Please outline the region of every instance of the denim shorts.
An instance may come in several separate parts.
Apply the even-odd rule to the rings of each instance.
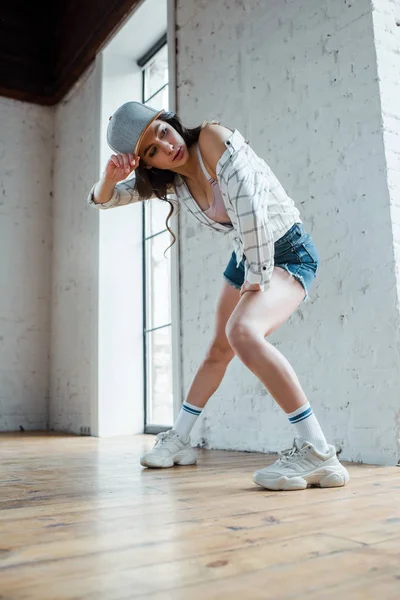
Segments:
[[[308,296],[308,291],[312,283],[316,276],[319,263],[319,258],[317,250],[310,235],[304,231],[304,227],[302,223],[295,223],[286,233],[285,235],[275,242],[275,246],[274,262],[275,266],[282,268],[295,277],[301,284],[305,291],[305,300]],[[236,264],[237,262],[235,252],[233,252],[229,262],[223,274],[226,281],[234,287],[240,289],[244,282],[245,274],[245,255],[237,268]]]

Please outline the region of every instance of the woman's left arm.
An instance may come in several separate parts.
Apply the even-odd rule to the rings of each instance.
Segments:
[[[229,165],[225,168],[225,172],[222,191],[227,194],[237,216],[239,233],[243,243],[244,253],[246,257],[245,274],[245,282],[240,293],[247,291],[265,290],[271,279],[274,267],[274,244],[273,237],[267,216],[267,203],[268,193],[266,175],[252,168],[246,153],[244,146],[231,156]],[[224,144],[232,134],[231,130],[215,125],[209,125],[201,132],[199,140],[200,149],[209,167],[213,169],[214,174],[219,160],[228,147]]]

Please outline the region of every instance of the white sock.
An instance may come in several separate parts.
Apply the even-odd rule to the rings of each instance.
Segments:
[[[193,427],[197,419],[201,415],[202,409],[196,406],[190,404],[185,401],[182,405],[181,409],[173,428],[179,435],[182,438],[186,438],[189,434]]]
[[[307,441],[314,445],[317,450],[323,453],[328,452],[328,445],[326,439],[309,403],[308,402],[298,409],[287,415],[290,423],[294,426],[297,436],[303,441]]]

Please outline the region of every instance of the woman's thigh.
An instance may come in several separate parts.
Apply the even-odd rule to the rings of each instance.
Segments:
[[[268,336],[280,326],[292,315],[302,302],[305,295],[305,291],[301,283],[286,271],[275,266],[270,284],[265,292],[246,292],[241,298],[228,320],[226,331],[229,337],[235,329],[246,329],[251,328],[257,335]]]

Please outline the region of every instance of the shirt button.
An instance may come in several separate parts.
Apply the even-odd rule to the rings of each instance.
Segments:
[[[264,266],[261,268],[265,271],[266,270],[266,266]]]

